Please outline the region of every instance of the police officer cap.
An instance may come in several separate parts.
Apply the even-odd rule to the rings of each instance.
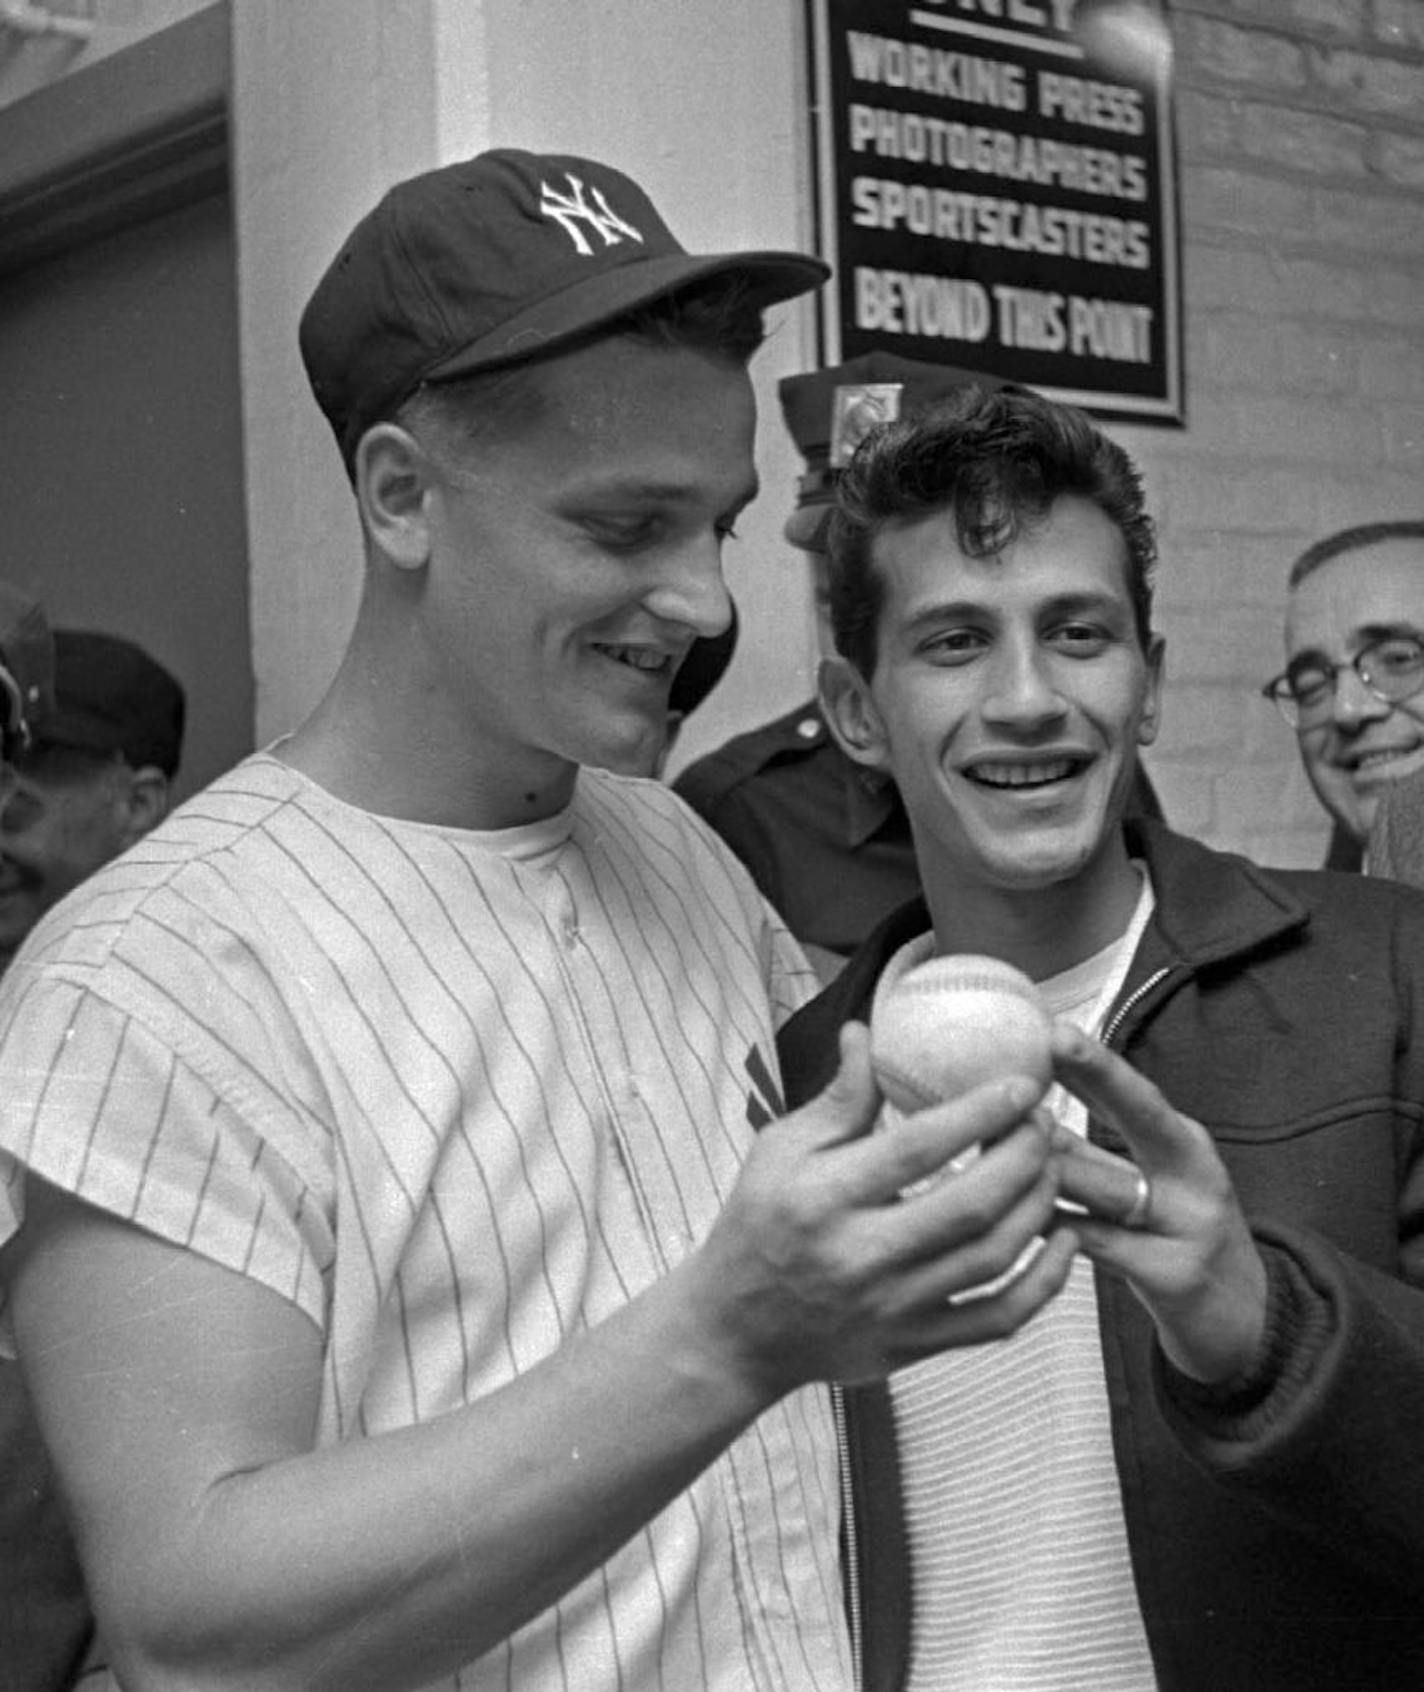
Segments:
[[[785,424],[808,466],[798,482],[797,505],[783,528],[785,540],[802,551],[823,552],[837,475],[869,428],[900,416],[910,416],[970,384],[992,389],[1005,385],[1000,378],[958,366],[910,360],[884,352],[873,352],[835,366],[782,379],[778,389]]]

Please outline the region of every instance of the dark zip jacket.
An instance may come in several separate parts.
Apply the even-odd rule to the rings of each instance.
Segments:
[[[1098,1273],[1100,1325],[1115,1452],[1137,1589],[1161,1692],[1397,1692],[1424,1685],[1424,894],[1377,880],[1311,871],[1268,871],[1147,824],[1129,830],[1131,850],[1146,859],[1158,902],[1104,1036],[1180,1110],[1211,1130],[1266,1259],[1271,1284],[1267,1355],[1249,1380],[1206,1391],[1175,1373],[1156,1345],[1150,1320],[1124,1284]],[[847,1525],[848,1588],[868,1692],[894,1692],[903,1685],[914,1606],[889,1393],[883,1384],[846,1392],[852,1510]],[[896,948],[931,925],[920,900],[889,917],[830,986],[783,1027],[780,1050],[789,1106],[809,1100],[834,1073],[839,1024],[868,1017],[875,980]],[[1090,1137],[1119,1152],[1123,1143],[1095,1122]]]

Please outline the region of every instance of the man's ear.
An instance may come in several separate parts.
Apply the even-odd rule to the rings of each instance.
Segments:
[[[1150,639],[1146,657],[1147,661],[1148,681],[1143,710],[1138,723],[1137,742],[1140,746],[1150,745],[1156,740],[1160,725],[1160,717],[1165,671],[1165,638],[1155,634]]]
[[[364,527],[383,555],[399,568],[423,569],[431,555],[430,498],[436,481],[432,460],[411,433],[395,423],[383,422],[370,427],[357,445],[353,469],[356,492]]]
[[[883,723],[866,680],[849,660],[841,656],[830,656],[821,661],[818,673],[819,693],[823,714],[837,742],[850,758],[868,768],[888,769],[888,751]]]
[[[145,765],[129,770],[121,801],[120,827],[125,847],[132,845],[159,823],[167,814],[170,803],[170,790],[167,776],[157,766]]]

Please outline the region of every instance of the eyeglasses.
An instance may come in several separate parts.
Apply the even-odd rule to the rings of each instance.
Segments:
[[[1424,640],[1414,636],[1396,634],[1383,637],[1362,648],[1352,659],[1334,665],[1314,655],[1300,658],[1262,688],[1262,696],[1274,703],[1290,727],[1309,726],[1324,719],[1332,710],[1339,673],[1352,668],[1365,688],[1377,698],[1391,704],[1400,703],[1424,689]]]

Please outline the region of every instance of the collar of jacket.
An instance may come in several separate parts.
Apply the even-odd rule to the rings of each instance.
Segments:
[[[1190,972],[1270,943],[1305,926],[1310,914],[1298,898],[1268,871],[1237,855],[1219,852],[1150,820],[1126,823],[1128,850],[1145,860],[1157,900],[1153,917],[1124,985],[1127,993],[1154,972],[1182,968]],[[811,1084],[797,1090],[803,1100],[829,1081],[835,1071],[837,1048],[834,1032],[844,1020],[867,1017],[876,982],[887,960],[904,943],[927,930],[931,921],[922,896],[892,912],[859,948],[830,986],[785,1025],[779,1042],[784,1062]]]
[[[1221,852],[1146,819],[1125,824],[1129,852],[1145,860],[1157,901],[1148,935],[1162,955],[1155,962],[1181,963],[1195,970],[1249,951],[1305,926],[1309,919],[1307,907],[1270,871],[1236,854]]]

